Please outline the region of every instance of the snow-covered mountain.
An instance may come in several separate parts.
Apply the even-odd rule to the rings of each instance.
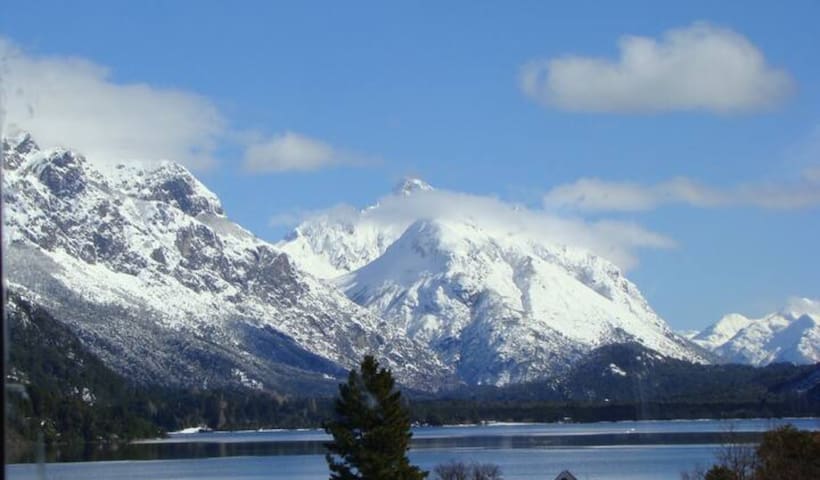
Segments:
[[[731,362],[748,363],[759,366],[775,362],[790,362],[799,364],[820,362],[820,301],[801,298],[792,300],[787,307],[778,312],[754,319],[735,313],[724,316],[717,322],[693,337],[693,341]]]
[[[152,166],[113,166],[91,161],[68,149],[41,150],[28,134],[21,133],[3,140],[4,260],[10,289],[72,328],[92,352],[116,370],[140,381],[197,386],[232,383],[278,391],[297,391],[322,385],[335,388],[336,378],[368,353],[376,354],[393,369],[404,384],[430,389],[441,386],[453,370],[427,351],[426,345],[408,338],[373,313],[353,303],[331,285],[294,267],[288,256],[227,219],[218,198],[180,165],[168,162]]]
[[[593,347],[617,342],[634,341],[669,356],[704,362],[708,355],[692,343],[674,333],[651,308],[638,290],[613,263],[582,249],[554,244],[522,228],[473,212],[462,214],[451,204],[444,215],[437,206],[453,200],[453,195],[442,196],[422,180],[408,178],[378,203],[359,212],[332,211],[303,222],[278,245],[300,267],[339,286],[350,298],[406,333],[409,338],[426,343],[445,364],[454,365],[459,378],[474,384],[502,384],[526,381],[560,373]]]

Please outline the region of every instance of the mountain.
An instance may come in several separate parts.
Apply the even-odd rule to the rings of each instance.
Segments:
[[[331,392],[339,379],[367,353],[377,354],[405,385],[434,390],[448,381],[451,369],[429,354],[424,344],[406,338],[376,315],[352,302],[330,284],[294,267],[288,256],[228,219],[217,197],[183,167],[169,162],[150,165],[115,165],[89,160],[69,149],[40,149],[30,134],[20,133],[3,140],[4,262],[10,291],[46,311],[73,332],[93,354],[113,370],[137,382],[201,387],[236,385],[281,392]]]
[[[361,211],[332,211],[308,220],[294,229],[278,246],[293,257],[295,265],[336,284],[349,298],[404,332],[408,338],[425,343],[445,364],[454,366],[457,376],[467,383],[499,385],[529,381],[559,374],[596,346],[631,340],[671,357],[701,362],[707,361],[710,355],[677,334],[653,311],[638,289],[613,263],[584,250],[556,244],[488,214],[461,214],[452,195],[443,195],[419,179],[407,179],[376,204]]]
[[[415,416],[433,424],[473,422],[484,420],[504,422],[555,422],[570,417],[575,421],[588,422],[660,419],[755,418],[815,416],[820,409],[820,363],[812,365],[774,364],[763,367],[737,364],[697,364],[665,356],[634,342],[604,345],[590,351],[562,375],[545,380],[502,386],[466,386],[431,399],[415,401],[413,407]]]
[[[562,375],[545,380],[498,387],[493,386],[467,387],[447,393],[445,398],[453,398],[516,402],[540,401],[553,402],[586,402],[602,404],[615,403],[640,405],[647,402],[718,403],[732,404],[782,401],[782,394],[810,402],[815,410],[820,404],[820,364],[808,365],[796,365],[781,363],[760,367],[738,364],[698,364],[666,356],[634,342],[601,345],[587,353]]]
[[[694,364],[665,356],[634,343],[607,345],[594,350],[571,369],[569,373],[561,379],[558,385],[565,398],[588,401],[634,402],[695,400],[716,402],[755,401],[785,393],[806,396],[811,389],[813,401],[817,404],[816,391],[820,384],[820,365],[794,367],[782,364],[758,368],[748,365],[726,364]]]
[[[820,301],[803,298],[791,301],[789,305],[780,311],[755,319],[738,314],[727,315],[692,338],[694,342],[717,354],[727,361],[757,365],[764,365],[777,362],[788,362],[803,364],[820,362]]]

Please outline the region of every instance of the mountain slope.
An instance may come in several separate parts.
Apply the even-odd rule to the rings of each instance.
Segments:
[[[429,205],[428,214],[386,218],[379,203],[357,214],[323,215],[299,225],[279,246],[293,256],[295,264],[333,280],[352,300],[384,318],[412,338],[426,343],[448,363],[454,365],[459,377],[472,384],[504,384],[534,380],[565,371],[585,352],[599,345],[631,340],[674,357],[702,361],[707,358],[699,348],[673,333],[614,264],[583,250],[552,244],[525,231],[507,228],[496,220],[477,216],[437,215],[434,206],[442,200],[430,186],[413,178],[399,185],[385,201],[397,212],[414,211],[400,204]]]
[[[676,412],[688,417],[694,410],[716,416],[723,408],[728,408],[727,414],[739,406],[750,411],[765,412],[776,403],[781,403],[781,407],[791,404],[807,414],[814,414],[820,406],[820,363],[812,365],[793,365],[782,363],[762,367],[734,364],[695,364],[659,354],[635,342],[605,345],[592,350],[561,376],[542,381],[499,387],[469,387],[451,393],[450,398],[471,399],[509,403],[535,401],[562,402],[580,402],[605,405],[632,404],[640,408],[636,413],[644,418],[658,414],[642,410],[650,403],[712,405],[704,409],[673,409],[662,415],[672,415]]]
[[[820,362],[820,302],[809,299],[795,299],[790,305],[779,312],[770,314],[758,319],[751,319],[739,314],[727,315],[694,337],[693,341],[723,357],[727,361],[757,365],[764,365],[776,362],[790,362],[800,364]]]
[[[85,349],[80,340],[65,326],[15,292],[9,292],[5,311],[8,333],[13,340],[8,346],[6,432],[7,446],[14,450],[22,439],[34,440],[40,432],[46,442],[63,441],[79,443],[113,437],[126,438],[154,437],[161,434],[161,430],[143,417],[134,404],[139,395],[125,379],[108,368],[96,357]]]
[[[406,339],[385,326],[378,317],[356,305],[331,286],[293,267],[289,257],[228,220],[216,196],[181,166],[168,162],[155,166],[110,166],[91,162],[75,152],[63,149],[41,151],[30,136],[23,134],[4,140],[4,232],[6,270],[11,288],[28,297],[74,331],[90,350],[115,370],[141,382],[203,386],[231,383],[273,390],[331,389],[344,370],[356,364],[365,353],[374,353],[393,368],[402,383],[421,388],[438,388],[449,370],[429,355],[421,344]]]
[[[760,368],[744,365],[723,364],[705,365],[694,364],[663,356],[634,343],[603,346],[593,351],[573,368],[560,382],[560,387],[566,398],[591,401],[606,399],[615,402],[640,402],[656,400],[673,401],[684,399],[694,399],[729,402],[744,399],[760,399],[780,393],[789,392],[801,395],[820,384],[820,365],[796,367],[785,365],[776,365]]]

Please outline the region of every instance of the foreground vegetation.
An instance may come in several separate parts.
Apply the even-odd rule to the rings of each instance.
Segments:
[[[358,369],[351,370],[346,383],[340,384],[338,397],[334,403],[333,417],[325,423],[325,431],[333,438],[326,446],[326,459],[332,480],[423,480],[429,474],[411,463],[407,455],[412,437],[410,415],[402,401],[401,391],[396,387],[390,370],[380,367],[374,357],[367,355]]]
[[[820,478],[820,432],[813,432],[797,430],[793,426],[787,425],[765,433],[759,445],[755,446],[744,444],[728,443],[721,448],[717,455],[717,463],[707,470],[698,469],[682,474],[682,480],[814,480]]]

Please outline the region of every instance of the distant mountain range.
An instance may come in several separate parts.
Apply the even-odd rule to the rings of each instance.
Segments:
[[[711,352],[758,364],[781,360],[817,362],[817,316],[800,314],[786,329],[772,319],[767,331],[790,338],[809,338],[791,349],[786,340],[768,341],[762,349],[779,346],[778,354],[736,357],[719,335],[735,337],[752,326],[716,328],[717,338],[703,332],[691,341],[673,332],[614,263],[581,249],[553,244],[522,231],[512,231],[486,217],[439,214],[431,207],[425,215],[392,216],[386,209],[435,205],[440,193],[419,179],[408,179],[370,208],[341,215],[324,215],[307,220],[277,245],[270,245],[228,219],[217,197],[182,166],[168,162],[150,166],[97,164],[68,149],[40,149],[32,137],[23,132],[3,140],[4,259],[9,288],[15,300],[48,312],[109,368],[137,383],[195,387],[232,386],[285,393],[331,393],[341,377],[367,353],[375,353],[407,387],[432,391],[466,385],[506,385],[565,375],[597,347],[630,341],[666,357],[704,364],[718,359]],[[761,337],[749,331],[745,345]]]
[[[691,337],[693,341],[720,356],[724,361],[749,364],[758,366],[778,362],[789,362],[800,364],[820,362],[820,301],[803,298],[791,300],[788,306],[777,312],[769,314],[761,318],[751,319],[739,314],[726,315],[714,324]]]
[[[717,404],[734,405],[760,402],[775,401],[778,396],[788,394],[807,400],[813,404],[814,412],[820,404],[820,364],[808,365],[774,364],[764,367],[736,364],[696,364],[665,356],[634,342],[607,345],[594,349],[563,375],[548,380],[497,388],[471,389],[468,397],[487,400],[536,401],[551,401],[555,402],[580,401],[596,404],[633,404],[639,406],[648,402]]]

